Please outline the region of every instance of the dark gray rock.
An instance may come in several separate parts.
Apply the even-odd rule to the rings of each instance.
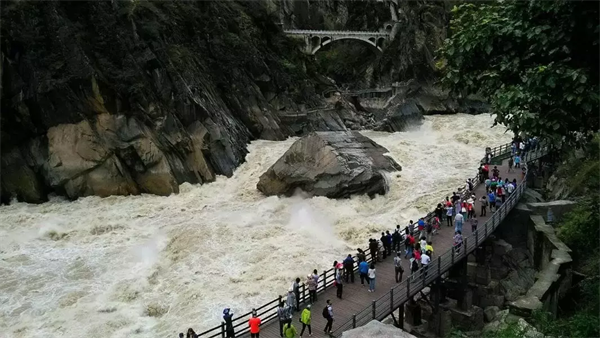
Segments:
[[[401,170],[400,166],[392,159],[384,155],[388,150],[356,131],[350,132],[314,132],[295,142],[285,154],[260,177],[257,188],[266,195],[290,195],[299,189],[314,195],[336,198],[348,197],[354,194],[367,194],[371,196],[378,194],[385,194],[388,188],[382,172]]]
[[[495,319],[497,315],[500,310],[499,307],[495,306],[489,306],[484,309],[484,317],[487,322],[491,322]]]

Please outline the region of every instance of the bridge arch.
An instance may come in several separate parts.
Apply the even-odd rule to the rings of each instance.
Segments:
[[[382,38],[377,39],[373,37],[367,39],[354,37],[343,37],[332,39],[328,37],[323,37],[320,44],[313,48],[310,55],[315,55],[321,48],[331,43],[336,41],[347,40],[355,40],[364,42],[368,44],[373,47],[380,52],[383,52],[382,48],[385,38],[381,37]]]

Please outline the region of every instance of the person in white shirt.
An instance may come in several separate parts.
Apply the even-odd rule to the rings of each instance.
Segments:
[[[376,273],[375,265],[373,264],[371,264],[369,270],[368,269],[369,285],[369,292],[375,292],[375,280],[376,276],[375,271]]]
[[[430,262],[431,261],[430,254],[432,254],[428,251],[424,253],[423,253],[421,257],[421,263],[422,267],[423,267],[427,266]]]
[[[425,252],[425,248],[427,244],[426,238],[425,237],[421,237],[420,242],[421,253],[424,253]]]
[[[458,212],[455,216],[454,223],[455,221],[455,231],[460,231],[462,232],[463,221],[464,219],[463,215],[459,213]]]
[[[398,252],[396,257],[394,257],[395,277],[397,283],[401,282],[402,281],[402,277],[404,270],[402,267],[401,262],[401,254],[402,253]]]

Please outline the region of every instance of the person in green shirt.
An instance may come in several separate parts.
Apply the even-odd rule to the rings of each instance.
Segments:
[[[308,327],[308,331],[309,335],[312,335],[311,326],[311,305],[307,305],[307,307],[302,311],[300,321],[302,324],[302,329],[300,333],[300,337],[302,337],[304,333],[306,327]]]
[[[297,332],[297,330],[296,329],[290,321],[283,326],[283,330],[284,336],[286,338],[296,338]]]

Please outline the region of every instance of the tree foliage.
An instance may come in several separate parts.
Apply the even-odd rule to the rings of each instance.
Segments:
[[[444,71],[443,83],[454,92],[459,94],[480,93],[489,98],[497,124],[503,124],[515,132],[523,132],[548,138],[558,138],[571,142],[583,139],[599,130],[599,89],[598,85],[599,67],[599,18],[598,3],[590,1],[522,1],[511,0],[491,3],[465,3],[453,8],[450,36],[440,50],[438,65]]]

